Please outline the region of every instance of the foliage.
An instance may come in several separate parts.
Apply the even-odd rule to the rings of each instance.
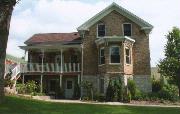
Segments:
[[[131,94],[127,86],[124,87],[123,96],[123,101],[126,102],[130,102],[131,100]]]
[[[59,87],[56,89],[57,96],[56,94],[56,98],[62,99],[63,97],[64,99],[64,92],[63,88]]]
[[[86,96],[83,97],[87,97],[88,100],[91,100],[89,99],[93,100],[93,83],[89,81],[83,81],[81,84],[81,86],[85,89],[86,93]]]
[[[80,98],[80,87],[78,83],[75,83],[74,89],[74,93],[73,98],[78,99]]]
[[[129,79],[128,82],[127,86],[130,93],[133,99],[135,97],[136,93],[136,85],[134,81]]]
[[[25,84],[16,84],[16,88],[18,93],[21,94],[25,94],[26,92],[26,88]]]
[[[166,100],[175,101],[177,101],[178,97],[178,90],[177,86],[171,85],[165,85],[159,93],[159,98]]]
[[[6,74],[4,81],[4,86],[7,87],[13,87],[14,83],[15,83],[14,80],[11,80],[12,71],[10,69],[10,72]]]
[[[175,27],[172,29],[173,30],[169,32],[166,37],[167,39],[167,44],[165,46],[165,58],[161,60],[160,61],[160,62],[158,66],[160,68],[159,71],[163,76],[168,77],[166,78],[168,79],[169,83],[172,83],[177,85],[179,89],[179,94],[180,92],[180,29]]]
[[[110,78],[109,82],[106,92],[106,101],[113,101],[114,95],[114,90],[115,92],[112,80]]]
[[[161,80],[157,80],[153,79],[152,82],[152,92],[158,92],[163,88],[163,84]]]
[[[32,81],[28,81],[26,84],[26,93],[30,93],[31,94],[37,91],[34,91],[37,89],[37,85],[36,85],[35,81],[31,80]]]
[[[114,86],[117,99],[115,100],[118,101],[122,101],[123,99],[123,84],[121,78],[118,79],[120,80],[115,80],[114,82]]]

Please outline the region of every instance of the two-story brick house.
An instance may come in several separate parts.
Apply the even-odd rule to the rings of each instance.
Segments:
[[[150,61],[149,38],[149,34],[152,30],[153,26],[148,23],[115,3],[112,4],[93,17],[77,28],[78,32],[66,33],[55,33],[35,34],[29,39],[25,42],[26,46],[19,46],[23,49],[28,53],[28,64],[21,65],[21,71],[23,75],[23,82],[31,79],[37,81],[41,86],[41,90],[49,94],[55,92],[55,89],[60,87],[64,90],[64,94],[66,98],[72,98],[75,84],[79,84],[83,81],[91,81],[98,92],[105,93],[108,83],[109,79],[121,77],[124,81],[125,84],[127,84],[127,79],[130,78],[134,80],[140,90],[147,92],[151,91],[150,72]]]

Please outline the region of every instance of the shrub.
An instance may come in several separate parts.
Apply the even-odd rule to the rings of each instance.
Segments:
[[[136,85],[134,81],[132,80],[128,80],[128,82],[127,86],[130,93],[133,99],[135,97],[136,93]]]
[[[126,102],[130,102],[131,100],[131,95],[130,91],[129,91],[127,86],[124,87],[123,96],[123,101]]]
[[[123,99],[123,86],[121,78],[119,78],[119,79],[116,83],[116,87],[117,97],[117,101],[122,101]]]
[[[113,101],[114,95],[114,87],[111,79],[110,78],[109,82],[106,93],[106,101]]]
[[[162,89],[163,85],[162,81],[158,80],[154,80],[153,78],[152,83],[152,92],[158,92]]]
[[[89,101],[90,99],[93,100],[93,83],[88,81],[83,81],[81,84],[81,85],[86,91],[86,96],[83,96],[86,98],[87,97]]]
[[[35,83],[35,81],[29,81],[25,84],[26,88],[26,93],[27,93],[31,94],[36,92],[37,86]]]
[[[26,90],[26,88],[25,84],[16,84],[16,88],[18,93],[21,94],[25,94]]]
[[[159,93],[159,98],[166,100],[177,101],[178,99],[178,90],[177,86],[166,84],[168,85],[164,85],[162,89]]]
[[[78,83],[75,83],[74,92],[73,96],[75,99],[79,99],[80,97],[80,87]]]

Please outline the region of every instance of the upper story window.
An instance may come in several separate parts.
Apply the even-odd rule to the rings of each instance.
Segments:
[[[100,37],[104,37],[105,35],[105,24],[101,23],[102,24],[98,24],[97,27],[97,36]]]
[[[120,50],[119,46],[114,46],[110,48],[110,63],[120,63]]]
[[[130,48],[126,48],[125,50],[126,56],[125,54],[126,58],[126,64],[131,64],[131,53]]]
[[[126,24],[123,24],[123,32],[124,36],[132,36],[132,24],[128,23],[124,23]]]
[[[104,52],[104,48],[101,48],[99,53],[100,57],[100,64],[105,64],[105,57]]]

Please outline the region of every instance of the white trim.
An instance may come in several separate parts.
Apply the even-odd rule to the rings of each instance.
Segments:
[[[105,48],[103,47],[102,46],[99,50],[99,65],[102,65],[106,63],[104,62],[105,63],[101,64],[101,58],[102,54],[101,56],[101,50],[104,50],[104,59],[105,57]]]
[[[98,34],[98,27],[99,25],[104,25],[105,26],[105,36],[106,36],[106,25],[104,23],[98,23],[96,28],[96,36],[97,36],[97,38],[103,38],[101,36],[99,36],[99,34]],[[103,36],[104,37],[104,36]]]
[[[131,35],[126,37],[131,37],[133,35],[132,28],[132,23],[123,23],[122,26],[122,30],[123,36],[125,36],[124,33],[124,25],[126,24],[130,24],[131,26]]]
[[[119,63],[112,63],[111,60],[111,48],[116,47],[118,47],[119,49],[119,55],[120,57],[120,46],[114,45],[112,46],[110,46],[109,49],[109,64],[114,65],[112,64],[116,65],[121,64],[121,60]]]
[[[113,2],[113,3],[97,14],[91,18],[76,29],[79,31],[85,30],[89,30],[89,26],[90,27],[96,23],[104,17],[110,13],[115,10],[116,11],[125,17],[137,24],[143,29],[144,29],[144,28],[149,30],[150,31],[152,30],[153,26],[144,20],[140,18],[134,14],[130,12],[124,8]]]
[[[132,57],[131,59],[132,55],[131,52],[132,54],[131,49],[131,48],[126,46],[125,49],[125,64],[127,65],[131,65],[132,63],[132,59],[131,61]],[[130,63],[127,63],[126,58],[126,49],[129,49],[129,55]]]

